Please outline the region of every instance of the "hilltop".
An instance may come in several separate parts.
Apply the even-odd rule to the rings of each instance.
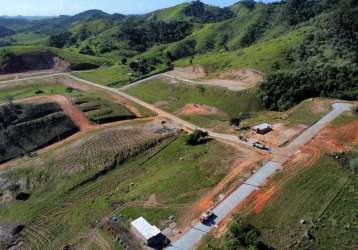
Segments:
[[[262,72],[266,78],[259,91],[263,104],[269,109],[284,110],[307,98],[319,96],[336,97],[351,100],[357,98],[357,48],[356,44],[357,34],[356,25],[357,4],[350,0],[318,1],[299,1],[293,0],[266,4],[248,0],[244,0],[225,8],[211,6],[198,1],[181,4],[142,15],[134,15],[108,14],[99,10],[89,10],[73,16],[61,16],[44,20],[32,20],[0,18],[0,25],[3,33],[0,43],[3,47],[1,57],[8,55],[6,46],[10,45],[50,47],[68,53],[72,53],[72,57],[82,61],[83,55],[91,62],[89,67],[71,67],[75,69],[84,69],[102,65],[121,65],[121,71],[127,75],[126,79],[136,79],[177,66],[202,65],[209,75],[222,70],[241,68],[251,68]],[[287,90],[287,83],[294,81],[301,86],[292,86]],[[93,64],[94,58],[105,58],[99,63]],[[307,73],[307,69],[314,69],[314,72]],[[285,93],[280,92],[285,88]]]

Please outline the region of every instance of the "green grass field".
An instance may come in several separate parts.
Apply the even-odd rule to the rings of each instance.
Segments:
[[[171,112],[174,112],[182,108],[187,104],[203,104],[215,107],[231,116],[237,115],[241,112],[248,112],[260,110],[260,105],[257,98],[255,89],[239,92],[230,91],[224,88],[209,86],[203,86],[201,87],[193,86],[181,83],[172,84],[168,84],[165,80],[155,79],[133,87],[127,90],[128,93],[150,103],[164,102],[164,109]]]
[[[1,89],[0,94],[0,102],[4,102],[8,96],[12,97],[15,100],[34,96],[39,95],[63,94],[69,94],[67,87],[63,85],[57,84],[50,84],[47,82],[40,82],[39,80],[39,83],[35,83],[27,85],[10,87],[5,88]]]
[[[93,71],[83,72],[79,72],[73,73],[75,76],[94,82],[108,86],[113,87],[119,87],[128,84],[129,81],[133,80],[132,76],[130,75],[130,71],[128,67],[123,65],[122,66],[104,67],[102,67],[98,69]]]
[[[304,33],[309,32],[311,28],[303,27],[303,28],[293,31],[274,39],[259,42],[247,48],[240,49],[235,51],[223,52],[212,52],[195,56],[192,62],[194,64],[199,64],[210,68],[211,71],[215,72],[226,69],[237,68],[253,68],[261,71],[265,73],[270,73],[272,70],[272,65],[277,62],[281,68],[287,67],[287,61],[285,61],[284,53],[290,49],[300,44],[303,38]],[[190,65],[190,58],[182,59],[175,62],[175,66],[186,66]]]

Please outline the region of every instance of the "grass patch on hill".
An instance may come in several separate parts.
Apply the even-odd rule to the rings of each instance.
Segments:
[[[288,67],[288,63],[285,58],[285,54],[289,49],[294,48],[299,45],[302,41],[304,34],[310,31],[310,27],[303,27],[303,28],[290,32],[280,37],[265,41],[262,41],[249,47],[233,51],[221,52],[210,52],[206,54],[196,55],[192,61],[193,64],[199,64],[209,68],[211,71],[216,71],[233,68],[253,68],[261,71],[265,73],[270,73],[272,70],[272,65],[278,63],[282,69]],[[175,66],[186,66],[190,65],[190,58],[185,58],[175,62]]]
[[[72,73],[76,76],[86,80],[112,87],[119,87],[127,84],[133,79],[129,73],[131,72],[127,66],[122,65],[120,66],[106,67],[102,67],[93,71],[84,72],[80,72]]]
[[[329,107],[328,110],[315,110],[314,106],[314,102],[307,100],[297,105],[291,109],[285,112],[278,112],[266,110],[264,111],[259,111],[243,121],[242,124],[243,127],[256,125],[264,122],[273,124],[276,123],[282,123],[288,127],[292,127],[303,124],[301,125],[311,126],[324,116],[324,115],[333,108]],[[316,102],[320,102],[320,99],[317,99]]]
[[[7,97],[11,97],[15,100],[21,99],[38,95],[42,95],[63,94],[68,94],[68,89],[66,86],[58,84],[53,84],[33,83],[35,84],[27,85],[22,85],[24,86],[19,85],[11,87],[2,88],[0,92],[0,103],[5,102],[5,101]]]
[[[256,227],[260,229],[266,242],[270,242],[275,248],[285,248],[292,240],[291,235],[298,241],[303,235],[306,226],[300,225],[300,220],[304,219],[307,221],[316,220],[326,208],[338,193],[346,184],[349,179],[349,173],[343,170],[339,164],[327,156],[323,155],[315,165],[304,170],[296,176],[288,181],[270,200],[262,212],[263,213],[248,216],[248,220]],[[282,232],[288,232],[285,234]]]
[[[172,112],[176,111],[188,104],[201,104],[215,107],[231,116],[237,115],[241,112],[247,112],[260,110],[260,105],[256,95],[256,89],[251,89],[243,91],[237,92],[230,91],[224,88],[209,86],[194,86],[183,83],[168,83],[168,80],[155,79],[133,87],[127,90],[128,93],[150,103],[155,103],[162,102],[165,110]]]
[[[76,105],[86,116],[89,120],[95,123],[100,124],[117,121],[131,119],[135,118],[135,115],[132,113],[124,106],[109,100],[109,97],[99,92],[89,92],[82,94],[78,94],[72,99]]]

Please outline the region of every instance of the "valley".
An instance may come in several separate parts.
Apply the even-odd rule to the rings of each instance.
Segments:
[[[109,14],[100,10],[90,10],[74,15],[38,18],[0,17],[0,249],[122,250],[167,249],[199,250],[264,249],[354,249],[358,246],[357,204],[358,116],[357,32],[355,28],[358,6],[353,0],[313,1],[290,0],[270,3],[243,0],[226,7],[212,6],[197,0],[139,15]],[[147,232],[135,224],[144,220]]]

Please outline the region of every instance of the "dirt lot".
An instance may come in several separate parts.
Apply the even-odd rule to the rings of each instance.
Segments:
[[[248,132],[247,137],[251,140],[259,141],[265,145],[272,147],[279,147],[284,145],[288,143],[293,140],[293,139],[304,131],[307,127],[306,125],[298,125],[292,128],[288,128],[281,123],[278,123],[273,125],[273,130],[270,132],[264,135],[257,134],[256,132],[252,131]]]
[[[246,202],[251,204],[252,212],[257,213],[261,212],[272,195],[291,178],[295,176],[304,169],[313,165],[320,157],[324,153],[339,153],[347,151],[350,149],[350,145],[354,145],[358,144],[358,120],[338,128],[334,128],[330,126],[324,129],[310,142],[304,146],[294,155],[291,158],[284,166],[285,178],[281,178],[279,182],[272,181],[263,189],[255,193]]]
[[[76,108],[69,99],[64,96],[60,95],[54,95],[50,96],[37,96],[24,99],[20,100],[21,103],[30,103],[35,102],[39,103],[46,102],[55,102],[59,104],[61,108],[71,119],[80,129],[80,131],[85,132],[83,131],[88,131],[94,127],[94,125],[90,123],[83,113]]]
[[[259,71],[252,69],[247,68],[241,69],[236,69],[224,71],[220,73],[216,74],[208,74],[204,68],[200,65],[191,66],[180,68],[176,68],[172,71],[168,73],[171,75],[192,80],[199,80],[206,84],[224,87],[234,91],[238,91],[249,88],[254,87],[258,84],[263,81],[263,75]]]
[[[207,115],[220,114],[226,114],[217,109],[217,108],[206,105],[194,104],[187,104],[181,109],[174,113],[179,116],[203,115]]]

